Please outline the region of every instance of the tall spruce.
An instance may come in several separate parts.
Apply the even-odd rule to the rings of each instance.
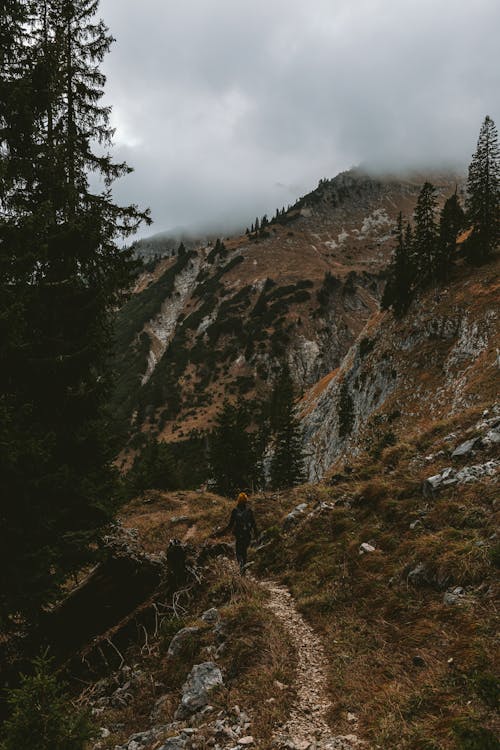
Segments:
[[[440,214],[439,233],[439,241],[435,258],[434,269],[435,278],[439,281],[444,281],[448,279],[455,258],[457,238],[465,223],[465,218],[463,209],[458,198],[456,190],[445,202]]]
[[[480,264],[489,258],[497,246],[500,238],[500,152],[498,142],[498,134],[494,121],[487,115],[481,127],[476,150],[471,161],[468,174],[466,210],[468,222],[472,228],[472,233],[466,244],[466,253],[470,262]]]
[[[270,469],[270,483],[273,488],[280,489],[294,486],[305,480],[304,456],[302,444],[302,432],[299,421],[295,412],[295,393],[292,379],[288,368],[284,367],[274,386],[271,398],[271,417],[270,422],[273,433],[273,445],[274,449]]]
[[[245,404],[236,406],[226,401],[217,417],[215,427],[209,441],[209,462],[212,475],[217,491],[226,496],[232,496],[239,490],[252,487],[256,471],[256,461],[253,437],[249,431],[250,421],[249,410]]]
[[[397,242],[393,258],[388,270],[388,278],[381,303],[382,309],[392,308],[398,317],[404,314],[407,310],[411,301],[411,297],[414,278],[414,268],[412,260],[412,243],[411,228],[408,223],[405,234],[403,226],[403,217],[400,211],[397,222]]]
[[[432,277],[438,243],[438,230],[436,219],[437,200],[435,187],[429,182],[425,182],[419,194],[414,213],[413,261],[415,266],[417,286],[423,286]]]
[[[116,239],[130,234],[147,215],[135,206],[118,207],[110,194],[113,180],[131,170],[124,164],[115,164],[106,150],[111,145],[110,108],[101,104],[105,79],[99,67],[113,40],[102,21],[95,20],[99,0],[44,0],[34,3],[8,3],[19,24],[12,26],[9,51],[3,23],[0,36],[0,59],[9,61],[0,74],[0,85],[7,94],[9,107],[2,107],[0,139],[0,282],[2,341],[0,457],[0,493],[5,500],[1,512],[2,542],[0,546],[0,612],[5,618],[19,611],[31,618],[55,595],[68,574],[93,557],[98,531],[110,517],[114,488],[109,424],[104,409],[110,386],[109,355],[112,312],[130,281],[132,265],[129,255],[118,248]],[[102,193],[90,189],[90,175],[100,176],[105,184]]]

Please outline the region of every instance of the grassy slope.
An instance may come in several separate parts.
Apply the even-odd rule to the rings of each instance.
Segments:
[[[346,714],[353,713],[360,719],[357,731],[375,746],[417,750],[485,750],[498,747],[493,736],[498,727],[495,711],[498,700],[495,591],[500,554],[497,540],[493,536],[498,524],[498,485],[491,480],[446,489],[433,499],[423,498],[422,481],[445,467],[482,463],[496,456],[494,446],[469,459],[450,459],[451,449],[473,435],[484,409],[493,406],[498,392],[498,372],[494,366],[495,338],[475,360],[464,361],[467,377],[456,376],[462,386],[460,403],[452,389],[443,388],[442,360],[453,341],[444,346],[432,339],[418,347],[418,368],[413,357],[391,350],[401,374],[400,388],[379,411],[384,432],[384,415],[403,403],[402,418],[393,424],[395,444],[384,447],[373,427],[359,433],[357,458],[349,457],[348,471],[340,460],[324,482],[277,495],[260,495],[252,498],[260,528],[266,531],[267,545],[254,556],[256,573],[285,581],[307,619],[323,635],[330,664],[330,682],[333,705],[332,723],[340,733],[353,731]],[[143,543],[150,550],[164,549],[173,535],[195,546],[203,545],[213,528],[226,522],[232,503],[212,494],[188,492],[172,494],[153,493],[147,506],[139,498],[124,511],[124,523],[139,529]],[[439,301],[422,302],[430,317],[451,315],[467,301],[471,320],[494,307],[498,280],[495,264],[465,275],[460,271],[452,289]],[[379,357],[404,333],[411,320],[396,323],[385,316],[375,346],[366,358],[366,366],[376,366]],[[308,503],[307,515],[286,535],[281,528],[285,514],[302,501]],[[456,606],[443,603],[444,592],[459,585],[467,592]],[[407,575],[421,562],[426,565],[426,579],[415,585]],[[361,556],[358,549],[363,542],[372,543],[376,551]],[[241,633],[246,632],[247,611],[239,610]],[[426,384],[415,399],[418,383]],[[259,684],[259,668],[251,677]],[[451,442],[445,439],[452,431],[456,436]],[[321,501],[328,506],[314,510]]]
[[[386,449],[377,462],[362,455],[347,475],[337,473],[334,484],[308,485],[286,494],[253,497],[257,518],[270,543],[254,555],[256,573],[282,579],[290,588],[307,620],[323,635],[330,664],[330,682],[333,705],[332,723],[338,731],[353,731],[346,714],[352,712],[359,718],[359,733],[376,746],[433,750],[450,748],[471,749],[493,748],[498,687],[495,681],[495,574],[499,559],[498,542],[490,538],[495,528],[495,500],[499,486],[488,482],[448,489],[431,501],[422,498],[421,481],[435,469],[420,459],[441,447],[443,438],[459,421],[455,418]],[[126,509],[125,524],[137,527],[147,549],[162,549],[170,535],[181,536],[195,546],[203,544],[211,530],[226,519],[232,503],[216,496],[195,493],[156,494],[146,509],[138,500]],[[261,688],[266,696],[273,693],[269,664],[273,679],[291,661],[277,652],[265,669],[258,660],[254,670],[241,676],[242,704],[256,708]],[[259,595],[256,589],[249,600],[236,600],[229,607],[243,652],[247,643],[260,659],[260,640],[254,641]],[[332,505],[305,517],[288,535],[280,527],[286,512],[302,501],[309,503],[308,512],[320,501]],[[467,593],[458,606],[443,604],[443,592],[455,585],[463,586]],[[427,564],[428,582],[413,586],[407,575],[420,562]],[[214,582],[206,595],[206,604],[217,602],[217,590],[225,589],[224,576]],[[463,416],[461,430],[477,421],[478,411]],[[377,551],[359,556],[360,543],[371,542]],[[188,517],[180,523],[169,519],[180,515]],[[421,522],[412,530],[409,525],[417,519]]]

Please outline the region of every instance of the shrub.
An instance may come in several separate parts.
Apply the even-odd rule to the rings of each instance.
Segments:
[[[2,750],[84,750],[87,744],[95,735],[87,713],[75,710],[65,694],[65,687],[52,671],[51,659],[40,657],[33,662],[34,672],[31,676],[22,675],[20,688],[8,690],[7,698],[11,711],[10,717],[6,722],[4,728],[4,738],[1,746]]]

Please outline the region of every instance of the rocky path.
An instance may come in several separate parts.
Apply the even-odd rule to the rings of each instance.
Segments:
[[[290,636],[297,653],[296,700],[286,724],[276,731],[274,737],[274,746],[291,750],[351,750],[365,746],[355,735],[334,736],[327,722],[326,717],[331,704],[327,696],[327,661],[321,641],[298,611],[290,592],[285,588],[272,581],[259,581],[270,595],[267,606],[282,623]]]

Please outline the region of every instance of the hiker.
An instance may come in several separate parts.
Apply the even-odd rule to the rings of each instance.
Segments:
[[[235,547],[236,557],[242,574],[244,574],[247,563],[247,553],[250,543],[253,531],[255,539],[259,538],[256,524],[254,514],[248,503],[248,498],[246,494],[242,492],[238,496],[237,501],[237,505],[232,511],[228,525],[216,534],[216,536],[222,536],[232,529],[235,539]]]

